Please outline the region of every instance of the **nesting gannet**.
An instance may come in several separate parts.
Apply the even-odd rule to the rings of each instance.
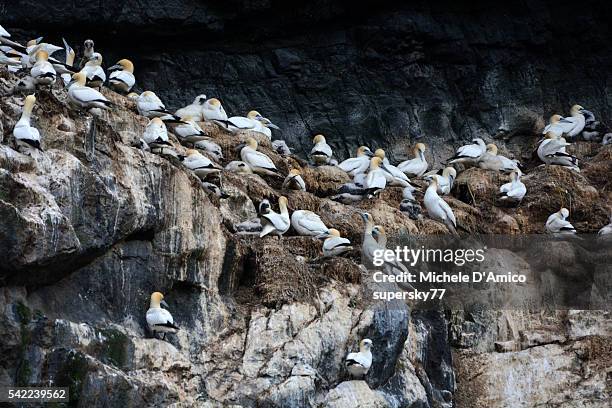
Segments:
[[[564,117],[558,114],[555,114],[550,117],[548,126],[547,124],[541,134],[546,134],[550,133],[558,138],[562,137],[564,133],[564,127],[559,124],[560,120]]]
[[[324,136],[318,133],[313,139],[314,145],[310,152],[310,156],[315,165],[321,165],[328,164],[333,154],[331,147],[327,144]]]
[[[169,141],[168,134],[166,126],[160,118],[154,118],[149,121],[146,127],[143,134],[143,138],[150,148],[153,153],[163,153],[164,148],[173,147]]]
[[[102,55],[96,52],[92,56],[82,69],[81,72],[85,73],[87,80],[86,85],[95,88],[99,88],[103,85],[106,80],[106,74],[102,66]]]
[[[211,156],[217,161],[221,161],[224,158],[221,147],[216,143],[207,139],[203,139],[205,140],[200,140],[194,144],[194,148],[202,150]]]
[[[207,99],[202,107],[202,114],[203,118],[209,121],[212,121],[222,126],[227,128],[230,124],[228,121],[228,116],[223,107],[219,99],[215,98]]]
[[[271,140],[272,136],[272,132],[271,129],[282,130],[276,124],[272,123],[270,119],[263,117],[262,116],[259,120],[261,126],[261,130],[257,130],[264,134]]]
[[[570,222],[566,220],[569,215],[569,211],[565,208],[561,208],[558,212],[551,214],[548,218],[545,225],[546,231],[550,233],[560,233],[575,234],[576,230]]]
[[[500,200],[511,202],[520,202],[526,194],[526,186],[520,180],[520,171],[513,171],[511,174],[511,182],[504,184],[500,187],[500,191],[499,196]]]
[[[276,167],[270,158],[262,152],[257,151],[258,145],[256,140],[250,137],[249,137],[240,151],[241,158],[251,169],[254,173],[268,175],[279,176],[279,173]]]
[[[605,235],[611,235],[612,233],[612,216],[611,214],[609,221],[611,221],[607,225],[603,227],[598,231],[598,235],[602,236]]]
[[[375,225],[372,230],[372,234],[375,239],[382,248],[386,248],[387,242],[387,238],[386,233],[384,227],[383,227],[379,225]]]
[[[241,174],[252,174],[253,172],[249,165],[246,163],[242,161],[231,161],[226,165],[225,169],[229,171]]]
[[[213,183],[203,181],[202,184],[203,188],[209,193],[214,195],[220,198],[225,199],[230,197],[230,195],[226,193]]]
[[[362,200],[369,195],[369,191],[365,187],[365,176],[363,173],[359,173],[355,178],[353,182],[343,184],[330,199],[340,202],[344,204],[353,204]]]
[[[128,59],[122,59],[108,69],[109,73],[109,84],[110,88],[117,92],[127,94],[131,90],[135,83],[134,70],[134,64]]]
[[[281,187],[286,190],[286,189],[306,191],[306,186],[304,181],[301,175],[301,171],[297,168],[291,169],[289,173],[286,177]]]
[[[270,209],[265,213],[262,214],[260,218],[261,224],[263,228],[260,234],[260,237],[270,234],[281,236],[288,230],[291,224],[287,207],[287,197],[281,196],[278,201],[280,213],[277,213]]]
[[[362,252],[364,256],[369,262],[373,262],[376,256],[377,251],[381,249],[386,249],[380,245],[373,235],[374,225],[372,216],[368,213],[362,213],[361,216],[364,221],[364,232],[362,246]],[[389,260],[383,259],[383,264],[381,269],[388,274],[396,275],[408,272],[408,268],[396,259]]]
[[[386,187],[386,180],[385,171],[380,168],[382,161],[381,157],[373,157],[370,162],[369,172],[366,177],[365,183],[365,187],[369,193],[373,195],[378,193]]]
[[[88,110],[94,108],[107,109],[113,104],[97,90],[86,86],[86,78],[84,73],[80,72],[73,75],[68,87],[68,95],[70,102],[79,107]]]
[[[174,127],[173,132],[182,143],[188,143],[193,145],[197,142],[208,139],[209,137],[198,124],[199,123],[195,122],[191,116],[184,116],[180,118],[182,122],[178,124]]]
[[[430,217],[435,220],[442,222],[449,230],[452,234],[457,235],[456,228],[456,221],[455,216],[450,206],[437,194],[438,182],[437,178],[432,178],[430,184],[425,193],[424,200],[424,204]]]
[[[570,154],[566,153],[566,146],[571,145],[562,137],[556,138],[553,132],[549,132],[544,140],[541,141],[536,152],[538,156],[545,164],[566,166],[579,171],[577,158]]]
[[[348,251],[351,251],[353,248],[350,241],[346,238],[341,237],[340,233],[337,229],[331,228],[328,231],[328,235],[323,244],[323,254],[325,257],[338,256]]]
[[[291,153],[291,149],[289,148],[284,140],[274,140],[276,141],[272,141],[272,146],[275,151],[279,154],[285,156],[290,155]]]
[[[139,114],[148,118],[152,118],[157,117],[164,118],[170,116],[175,118],[180,119],[179,117],[174,115],[166,109],[166,107],[155,93],[151,91],[143,91],[138,97],[136,101],[137,107]]]
[[[177,110],[174,114],[180,117],[190,116],[194,121],[200,122],[204,120],[203,113],[203,107],[207,100],[206,95],[202,94],[197,96],[191,104]]]
[[[421,143],[417,143],[413,149],[414,159],[407,160],[397,165],[398,169],[410,177],[419,177],[423,175],[427,170],[428,166],[424,153],[426,149],[425,144]]]
[[[36,85],[34,80],[31,76],[27,76],[22,78],[14,85],[14,92],[24,92],[35,91],[36,87]]]
[[[291,225],[298,234],[302,236],[314,236],[319,237],[326,236],[329,231],[328,227],[324,224],[318,215],[308,210],[297,210],[292,213],[291,218]]]
[[[571,116],[560,119],[557,124],[561,127],[563,131],[563,135],[573,138],[577,136],[584,129],[585,125],[585,117],[582,112],[584,108],[579,105],[573,105],[570,111]]]
[[[34,80],[37,85],[50,85],[54,83],[56,78],[56,72],[51,63],[48,62],[48,58],[49,54],[45,51],[41,50],[36,55],[36,63],[32,67],[30,71],[30,75]]]
[[[359,173],[364,173],[368,170],[370,162],[370,158],[374,155],[369,148],[365,146],[360,146],[357,150],[356,157],[350,158],[345,160],[338,164],[338,167],[349,174],[353,176]]]
[[[372,342],[370,339],[362,339],[359,345],[359,352],[352,352],[348,354],[345,360],[345,365],[351,376],[362,378],[367,374],[372,364],[372,352],[371,354]]]
[[[452,167],[446,167],[440,170],[436,173],[430,172],[424,175],[424,179],[428,181],[433,177],[437,178],[438,182],[438,194],[442,194],[445,195],[449,194],[453,187],[457,174],[456,170]]]
[[[473,139],[474,144],[464,145],[457,149],[455,155],[449,159],[448,164],[456,163],[469,163],[473,164],[484,154],[486,150],[486,146],[484,141],[480,138]]]
[[[519,170],[518,162],[507,158],[498,154],[498,149],[495,144],[491,143],[486,145],[486,150],[484,154],[482,154],[478,160],[478,166],[483,169],[510,172],[514,171]]]
[[[259,112],[253,110],[248,113],[246,117],[236,116],[228,118],[227,128],[232,132],[235,132],[241,130],[249,130],[265,134],[271,140],[271,133],[270,128],[279,129],[278,126],[274,125],[269,119],[263,117]]]
[[[149,330],[153,333],[163,333],[163,340],[165,337],[166,333],[174,333],[180,329],[174,323],[173,318],[169,311],[165,309],[162,309],[161,305],[168,307],[167,303],[163,300],[164,298],[163,294],[159,292],[155,292],[151,294],[150,302],[150,306],[146,314],[146,319]]]
[[[204,180],[207,176],[211,174],[220,172],[221,168],[213,162],[196,150],[192,149],[188,149],[186,152],[187,156],[183,160],[183,164],[188,168],[194,172],[200,179]]]
[[[403,198],[400,204],[400,211],[404,212],[408,214],[409,218],[416,220],[420,218],[421,210],[421,206],[415,198],[412,192],[416,189],[412,186],[408,186],[403,189]]]
[[[14,127],[13,134],[18,147],[31,148],[35,148],[41,150],[39,130],[31,126],[31,115],[36,99],[34,95],[28,95],[25,99],[25,101],[21,117]]]
[[[409,183],[410,181],[406,175],[398,168],[390,163],[383,149],[380,148],[375,151],[374,156],[379,157],[382,161],[380,167],[384,172],[385,177],[388,185],[393,186],[398,186],[405,187],[410,185]]]

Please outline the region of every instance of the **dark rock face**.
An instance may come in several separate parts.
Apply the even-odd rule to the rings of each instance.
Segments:
[[[421,136],[431,144],[434,157],[446,152],[448,143],[478,134],[491,136],[511,127],[527,110],[546,115],[566,111],[577,101],[601,117],[610,117],[610,103],[606,95],[610,80],[609,25],[612,9],[609,2],[521,1],[494,5],[484,1],[459,3],[450,1],[382,2],[314,1],[305,2],[255,1],[198,2],[194,0],[148,1],[135,3],[127,1],[82,4],[75,8],[24,1],[5,4],[2,24],[9,29],[23,27],[33,34],[32,27],[38,26],[36,33],[58,43],[62,34],[75,46],[91,36],[105,57],[106,66],[127,55],[135,61],[138,87],[155,91],[174,109],[188,103],[199,93],[220,97],[229,113],[241,116],[254,107],[284,129],[274,137],[283,138],[300,153],[310,150],[312,134],[324,133],[340,158],[344,158],[361,144],[386,147],[393,161],[407,157],[407,149]]]

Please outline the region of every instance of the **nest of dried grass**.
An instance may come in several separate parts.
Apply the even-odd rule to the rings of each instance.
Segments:
[[[478,205],[484,202],[491,206],[495,203],[498,192],[501,185],[510,181],[509,176],[497,171],[485,170],[478,168],[469,168],[458,175],[454,187],[454,191],[458,198],[462,201],[469,204]]]
[[[582,169],[582,174],[596,187],[601,191],[612,192],[612,145],[602,146],[594,157],[589,161],[581,165]],[[589,143],[590,145],[594,145],[594,143]]]

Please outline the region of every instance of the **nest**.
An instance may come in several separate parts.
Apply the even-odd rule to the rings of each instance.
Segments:
[[[326,197],[335,194],[338,189],[341,185],[350,181],[349,175],[339,168],[334,166],[320,166],[318,167],[307,167],[301,168],[302,176],[305,182],[308,191],[320,197]]]
[[[509,176],[497,171],[485,170],[478,168],[469,168],[458,175],[454,185],[454,190],[458,198],[465,203],[477,205],[484,203],[490,206],[494,204],[501,185],[510,181]]]
[[[612,184],[610,175],[612,174],[612,145],[608,145],[602,147],[596,155],[588,162],[582,166],[582,173],[594,186],[603,191],[608,193],[612,192]],[[588,144],[593,145],[593,142]]]

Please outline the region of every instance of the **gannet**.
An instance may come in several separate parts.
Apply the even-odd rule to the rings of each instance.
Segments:
[[[348,354],[345,360],[345,365],[351,376],[362,378],[367,374],[372,364],[372,352],[371,354],[372,342],[370,339],[362,339],[359,345],[359,352],[352,352]]]
[[[90,39],[88,39],[84,41],[83,52],[83,56],[79,64],[80,68],[84,67],[85,64],[90,60],[94,53],[95,52],[94,47],[94,41]]]
[[[556,138],[553,132],[549,132],[539,145],[537,151],[537,155],[545,164],[566,166],[579,171],[577,158],[570,154],[566,153],[566,146],[571,145],[562,137]]]
[[[35,91],[36,87],[34,79],[30,76],[28,76],[21,78],[14,86],[14,92],[26,92]]]
[[[412,186],[408,186],[403,189],[403,198],[400,204],[400,211],[404,212],[408,214],[409,218],[416,220],[420,218],[421,210],[421,206],[415,198],[412,192],[416,189]]]
[[[85,86],[86,80],[85,73],[80,72],[72,75],[72,80],[68,86],[68,95],[70,102],[79,107],[88,110],[93,108],[108,109],[112,104],[108,99],[95,89]]]
[[[136,101],[137,107],[139,114],[148,118],[160,117],[161,118],[172,117],[178,120],[181,118],[177,116],[168,111],[165,106],[159,98],[154,92],[150,91],[144,91],[138,97]]]
[[[297,168],[291,169],[289,173],[286,177],[281,187],[286,190],[286,189],[306,191],[306,186],[304,181],[301,175],[301,171]]]
[[[370,162],[369,172],[366,177],[365,184],[365,188],[368,190],[369,194],[375,195],[381,191],[386,187],[386,178],[384,170],[380,168],[382,161],[381,157],[373,157]]]
[[[203,113],[203,107],[207,99],[206,95],[202,94],[197,96],[191,104],[179,109],[174,114],[180,117],[189,116],[195,121],[200,122],[204,120]]]
[[[264,134],[271,140],[272,136],[272,132],[271,129],[282,130],[278,126],[271,122],[271,120],[267,118],[263,117],[259,119],[260,125],[261,123],[261,128],[260,132]]]
[[[206,139],[200,140],[194,144],[194,148],[202,150],[212,156],[216,161],[220,161],[224,158],[221,147],[216,143],[211,140]]]
[[[32,67],[30,71],[30,75],[34,80],[37,85],[50,85],[54,83],[56,78],[56,72],[51,63],[48,62],[48,58],[49,54],[45,51],[42,50],[37,52],[36,57],[36,63]]]
[[[437,192],[444,195],[449,194],[453,187],[457,174],[456,170],[450,166],[440,170],[436,173],[430,172],[424,175],[424,179],[428,181],[433,177],[437,178],[438,182],[438,188]]]
[[[228,116],[223,107],[219,99],[215,98],[207,99],[202,108],[202,114],[203,118],[209,121],[212,121],[222,126],[227,128],[230,124],[228,121]]]
[[[602,236],[603,235],[611,235],[612,233],[612,216],[611,214],[609,221],[611,221],[607,225],[603,227],[598,231],[598,235]]]
[[[366,189],[364,184],[356,182],[356,179],[352,182],[343,184],[330,199],[340,202],[344,204],[353,204],[362,200],[369,195],[369,191]],[[365,176],[359,180],[365,184]],[[363,176],[363,172],[358,174]]]
[[[612,133],[606,133],[602,139],[602,145],[605,145],[612,144]]]
[[[209,137],[198,124],[199,123],[195,122],[191,116],[184,116],[180,118],[183,123],[179,123],[174,127],[173,132],[182,143],[188,143],[193,145],[197,142],[208,139]]]
[[[0,51],[0,65],[6,65],[10,68],[11,67],[21,67],[21,63],[19,57],[17,56],[13,56],[7,55],[2,51]]]
[[[130,99],[137,100],[139,96],[139,94],[135,92],[131,92],[127,94],[126,97]]]
[[[81,72],[85,73],[87,80],[86,85],[93,88],[99,88],[103,85],[106,80],[106,74],[101,66],[102,62],[102,54],[95,52],[90,59],[81,70]]]
[[[347,159],[338,164],[338,167],[352,176],[359,173],[365,173],[369,167],[370,159],[373,155],[373,154],[369,148],[365,146],[360,146],[357,150],[356,157]]]
[[[310,156],[315,165],[321,165],[328,164],[333,154],[331,147],[326,143],[326,138],[321,134],[317,134],[313,139],[314,145],[310,152]]]
[[[558,121],[558,125],[563,129],[563,134],[571,138],[573,138],[582,132],[585,126],[585,117],[583,113],[582,114],[583,107],[579,105],[573,105],[570,111],[570,117],[564,117]]]
[[[331,228],[328,231],[328,235],[323,244],[322,250],[325,257],[338,256],[348,251],[351,251],[353,248],[350,241],[346,238],[341,237],[340,233],[337,229]]]
[[[374,238],[375,238],[377,242],[382,248],[386,248],[387,243],[387,239],[386,234],[384,227],[383,227],[379,225],[375,225],[372,230],[372,234]]]
[[[376,256],[377,251],[385,248],[379,244],[377,240],[374,238],[373,233],[374,226],[372,216],[368,213],[362,213],[361,216],[364,221],[364,236],[362,244],[362,252],[364,256],[369,262],[373,262]],[[408,268],[396,259],[388,260],[383,259],[384,262],[381,268],[386,274],[396,275],[408,272]]]
[[[297,210],[292,213],[291,218],[291,225],[298,234],[302,236],[313,236],[320,237],[327,236],[329,231],[328,227],[323,223],[319,216],[313,212],[306,210]]]
[[[454,235],[458,235],[456,231],[456,221],[455,216],[451,208],[437,193],[438,186],[438,182],[437,178],[432,178],[430,184],[425,193],[424,200],[424,204],[430,217],[435,220],[442,222],[449,230]]]
[[[36,99],[34,95],[28,95],[25,99],[25,101],[21,116],[19,120],[16,124],[13,131],[13,135],[19,148],[34,148],[41,150],[39,130],[31,126],[31,115]]]
[[[37,55],[39,51],[45,51],[47,54],[47,58],[50,59],[53,54],[58,51],[63,49],[61,47],[50,44],[41,42],[42,38],[41,36],[39,39],[32,40],[28,42],[27,49],[27,55],[23,54],[22,63],[24,68],[31,67],[36,61]],[[60,61],[54,60],[58,62]]]
[[[146,314],[146,320],[150,331],[154,334],[158,332],[163,333],[163,339],[165,340],[166,333],[176,333],[179,329],[174,323],[173,318],[169,311],[161,308],[161,305],[168,307],[167,303],[163,300],[164,298],[163,294],[159,292],[155,292],[151,294],[150,307]]]
[[[252,174],[253,172],[249,165],[246,163],[242,161],[231,161],[226,165],[225,169],[229,171],[241,174]]]
[[[291,151],[284,140],[275,140],[273,141],[272,142],[272,146],[275,151],[279,154],[285,156],[290,155]]]
[[[256,140],[250,137],[246,141],[244,147],[241,148],[240,153],[241,158],[251,169],[254,173],[275,176],[279,176],[279,173],[276,167],[270,158],[263,153],[257,151],[258,145]]]
[[[563,137],[564,132],[564,127],[558,123],[564,117],[558,114],[555,114],[550,117],[548,126],[547,124],[541,134],[546,134],[550,133],[557,138]]]
[[[413,149],[414,159],[407,160],[398,164],[397,168],[405,174],[410,177],[419,177],[423,175],[427,170],[428,166],[424,153],[426,149],[425,144],[421,143],[417,143]]]
[[[117,92],[127,94],[135,84],[134,69],[133,63],[128,59],[122,59],[108,69],[109,73],[109,84],[110,88]]]
[[[269,213],[271,209],[271,205],[268,199],[263,199],[260,203],[258,207],[258,213],[259,215],[263,215]]]
[[[211,174],[220,172],[221,168],[213,162],[196,150],[192,149],[188,149],[186,152],[187,156],[183,160],[183,164],[188,168],[194,172],[201,180],[204,180],[207,176]]]
[[[12,35],[0,25],[0,44],[2,44],[25,51],[26,47],[14,41],[9,39]]]
[[[72,76],[76,71],[74,64],[75,56],[76,56],[75,52],[67,43],[65,39],[63,39],[66,54],[65,59],[65,68],[67,72],[60,73],[60,75],[65,86],[66,86],[70,83]],[[57,67],[56,70],[57,72]]]
[[[566,220],[569,215],[569,211],[565,208],[561,208],[558,212],[551,214],[548,218],[545,225],[546,231],[550,233],[558,233],[575,234],[576,230],[570,222]]]
[[[448,164],[457,163],[469,163],[473,164],[484,154],[486,150],[486,146],[484,141],[480,138],[473,139],[474,144],[465,145],[458,148],[454,156],[448,160]]]
[[[241,130],[249,130],[265,134],[271,140],[271,133],[270,128],[279,129],[279,127],[275,125],[268,119],[263,117],[259,112],[253,110],[248,112],[246,117],[237,116],[231,117],[227,119],[228,122],[227,127],[232,133]]]
[[[260,220],[263,228],[260,234],[260,237],[270,234],[281,236],[288,230],[291,225],[287,207],[287,197],[281,196],[278,201],[280,213],[277,213],[270,209],[269,211],[261,215]]]
[[[500,187],[500,191],[499,196],[500,200],[511,202],[520,202],[526,194],[526,186],[520,180],[520,171],[513,171],[511,174],[511,182],[504,184]]]
[[[495,144],[491,143],[486,145],[486,150],[484,154],[482,154],[478,160],[478,166],[483,169],[501,171],[506,172],[510,172],[518,170],[520,171],[519,168],[518,161],[512,160],[498,154],[498,149]]]
[[[150,120],[145,129],[143,134],[143,138],[150,148],[153,153],[162,153],[163,155],[164,148],[173,147],[169,141],[167,130],[166,126],[161,119],[156,117]]]
[[[386,157],[385,151],[380,148],[375,151],[374,156],[378,157],[382,160],[380,167],[384,172],[385,177],[388,185],[393,186],[398,186],[405,187],[410,185],[409,183],[410,181],[406,175],[399,169],[395,166],[392,165]]]
[[[202,184],[203,188],[209,193],[214,195],[222,199],[225,199],[230,197],[230,195],[226,193],[213,183],[203,181]]]

